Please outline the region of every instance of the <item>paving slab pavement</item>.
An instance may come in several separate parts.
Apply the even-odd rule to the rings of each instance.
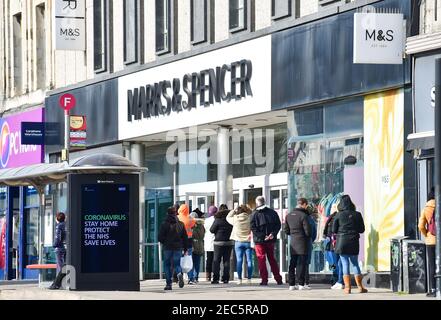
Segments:
[[[259,286],[259,280],[255,279],[251,285],[238,285],[233,282],[229,284],[213,285],[203,280],[198,285],[186,285],[181,289],[175,284],[172,291],[164,291],[164,280],[153,280],[141,281],[141,292],[103,291],[83,291],[51,290],[40,288],[35,284],[8,284],[0,286],[0,300],[180,300],[191,300],[195,301],[202,300],[430,300],[436,300],[428,297],[423,294],[398,294],[386,289],[370,289],[368,294],[360,294],[355,291],[350,295],[344,294],[343,290],[331,290],[329,285],[313,284],[311,291],[288,291],[288,285],[277,286],[275,283],[265,287]]]

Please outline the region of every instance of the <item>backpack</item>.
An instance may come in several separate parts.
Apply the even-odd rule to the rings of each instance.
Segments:
[[[203,225],[198,223],[197,223],[193,229],[193,236],[192,240],[193,246],[193,253],[199,255],[203,255],[204,253],[204,245],[203,241],[205,233],[205,229]]]
[[[431,218],[429,222],[428,229],[428,233],[429,231],[432,235],[436,236],[436,232],[435,215],[435,211],[434,211]]]

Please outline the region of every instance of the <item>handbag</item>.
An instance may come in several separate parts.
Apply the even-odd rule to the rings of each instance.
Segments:
[[[193,269],[193,265],[192,256],[190,255],[184,255],[182,258],[181,256],[180,265],[183,273],[187,273],[191,271]]]

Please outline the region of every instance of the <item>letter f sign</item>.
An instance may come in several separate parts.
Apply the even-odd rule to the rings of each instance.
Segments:
[[[71,94],[67,93],[69,94],[64,94],[60,97],[59,104],[62,109],[66,111],[68,111],[74,107],[75,107],[76,103],[76,101],[75,97]]]

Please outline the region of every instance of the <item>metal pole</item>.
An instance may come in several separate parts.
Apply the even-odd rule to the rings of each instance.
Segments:
[[[70,125],[69,111],[67,110],[65,110],[65,132],[64,143],[64,147],[66,154],[66,161],[69,162],[69,151]]]
[[[435,271],[436,295],[437,299],[441,300],[441,224],[440,214],[441,210],[441,60],[440,58],[436,60],[435,75],[435,194],[436,207],[435,211],[436,237],[436,250],[435,254],[436,258],[436,273]]]
[[[162,280],[163,278],[163,266],[162,251],[161,244],[162,243],[158,242],[158,251],[159,267],[159,279]]]

